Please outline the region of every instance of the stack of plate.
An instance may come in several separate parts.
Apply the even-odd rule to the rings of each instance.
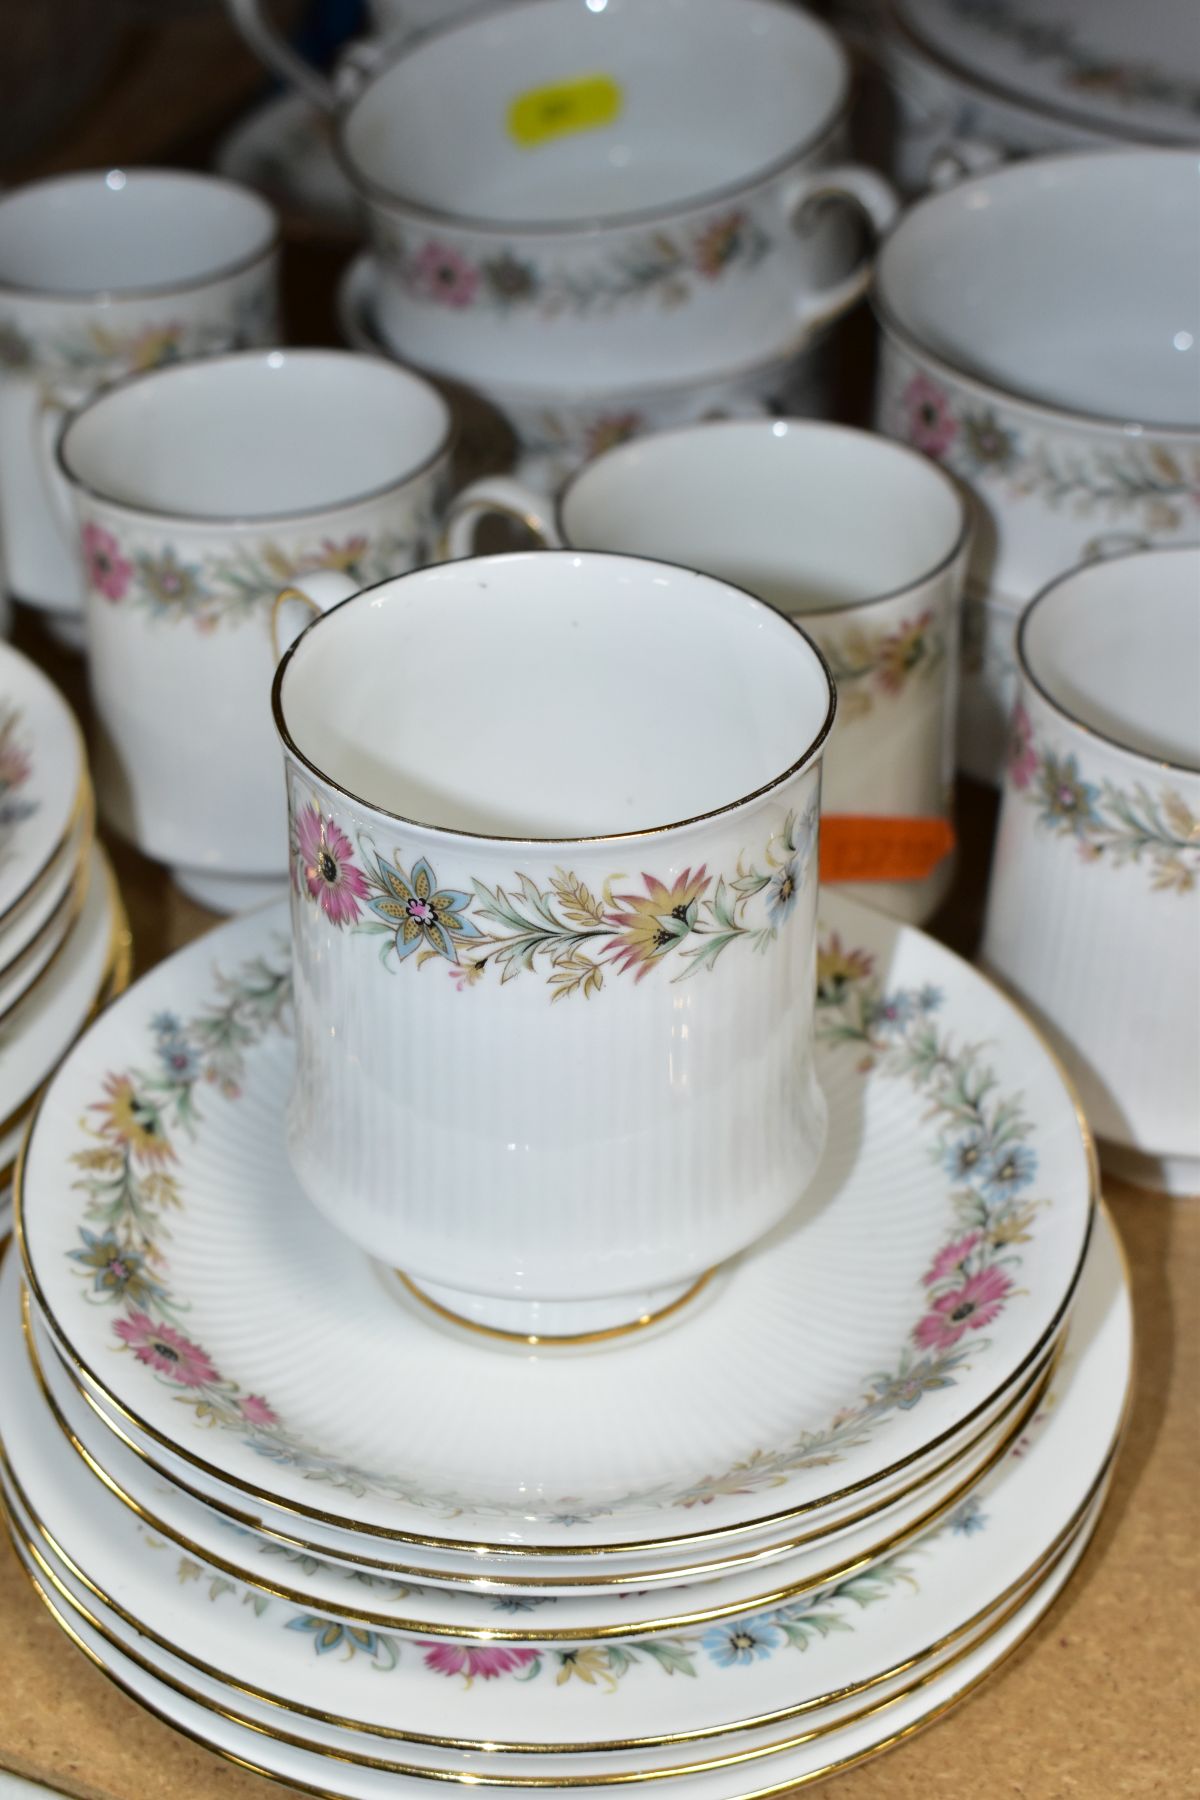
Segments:
[[[1000,992],[923,934],[826,896],[819,963],[819,1070],[830,1108],[828,1148],[802,1217],[718,1273],[692,1301],[644,1330],[566,1346],[508,1342],[440,1320],[307,1206],[286,1162],[285,1113],[291,1075],[287,914],[281,907],[238,919],[158,968],[97,1020],[56,1073],[34,1122],[18,1187],[18,1243],[0,1282],[2,1479],[17,1549],[48,1608],[91,1659],[146,1706],[233,1759],[326,1794],[391,1796],[404,1776],[513,1788],[596,1787],[662,1778],[690,1800],[777,1792],[899,1741],[974,1687],[1045,1611],[1082,1554],[1106,1492],[1130,1379],[1128,1281],[1109,1221],[1096,1211],[1092,1152],[1056,1064]]]
[[[129,935],[111,870],[94,840],[94,803],[81,733],[70,709],[54,685],[20,653],[0,643],[0,1240],[11,1227],[11,1181],[20,1140],[41,1086],[94,1011],[128,983]]]

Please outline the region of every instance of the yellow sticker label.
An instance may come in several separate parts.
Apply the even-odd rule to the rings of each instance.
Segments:
[[[517,97],[509,106],[507,120],[509,134],[518,145],[530,147],[567,134],[601,128],[613,122],[622,110],[621,89],[611,77],[601,74],[590,74],[530,91]]]

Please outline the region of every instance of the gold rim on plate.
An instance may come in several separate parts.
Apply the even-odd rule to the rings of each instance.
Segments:
[[[1056,1348],[1045,1368],[1034,1377],[1008,1415],[996,1424],[1005,1424],[1004,1435],[985,1462],[936,1505],[851,1560],[795,1583],[720,1605],[633,1624],[583,1628],[501,1628],[412,1620],[357,1607],[340,1615],[356,1622],[394,1632],[492,1644],[576,1643],[581,1640],[634,1639],[715,1622],[727,1617],[776,1607],[855,1576],[924,1533],[947,1516],[1000,1464],[1036,1414],[1056,1373],[1061,1350]],[[332,1612],[332,1603],[313,1600],[313,1596],[258,1576],[191,1541],[128,1494],[80,1440],[64,1416],[48,1384],[28,1324],[28,1295],[22,1292],[22,1320],[27,1354],[43,1400],[58,1430],[90,1472],[126,1509],[162,1538],[243,1584],[310,1611]],[[26,1509],[35,1517],[16,1476],[11,1476]],[[0,1466],[5,1456],[0,1444]]]
[[[224,1485],[280,1512],[367,1537],[467,1556],[486,1555],[508,1562],[532,1557],[566,1559],[691,1547],[700,1543],[721,1543],[827,1508],[886,1481],[955,1439],[1026,1377],[1056,1339],[1072,1303],[1088,1255],[1101,1196],[1098,1151],[1073,1079],[1043,1033],[1021,1010],[999,982],[949,951],[944,951],[997,996],[1034,1041],[1057,1074],[1078,1129],[1087,1173],[1087,1210],[1078,1257],[1047,1326],[1016,1367],[967,1414],[916,1450],[870,1475],[821,1497],[753,1520],[701,1531],[595,1545],[497,1544],[402,1531],[365,1522],[350,1522],[344,1517],[260,1490],[240,1476],[221,1470],[154,1427],[121,1402],[80,1357],[53,1312],[31,1262],[24,1220],[24,1171],[44,1097],[39,1100],[19,1153],[13,1179],[13,1231],[28,1285],[64,1359],[86,1380],[77,1384],[94,1410],[100,1411],[86,1384],[90,1383],[120,1418],[180,1459]],[[523,1581],[505,1576],[510,1586],[551,1586],[547,1579],[528,1578]],[[145,1461],[153,1461],[121,1432],[117,1432]],[[309,1550],[314,1547],[276,1533],[282,1541],[296,1543]],[[231,1516],[246,1519],[229,1507],[221,1508]],[[714,1574],[730,1564],[712,1563]],[[104,1418],[110,1429],[116,1429],[112,1418]]]
[[[0,1125],[0,1141],[19,1125],[28,1124],[45,1087],[58,1064],[104,1009],[127,989],[132,971],[132,933],[115,874],[107,855],[101,850],[101,865],[108,893],[110,936],[102,977],[72,1041],[26,1097]],[[55,959],[51,961],[21,997],[22,1004],[32,1000]],[[9,1180],[16,1165],[15,1159],[0,1175],[0,1183]]]
[[[532,1576],[490,1572],[477,1574],[387,1562],[359,1551],[341,1552],[274,1528],[255,1515],[193,1485],[156,1461],[150,1453],[111,1418],[88,1388],[58,1356],[64,1374],[100,1423],[148,1468],[204,1506],[276,1543],[333,1562],[402,1578],[494,1592],[499,1582],[505,1589],[537,1591],[549,1587],[595,1591],[637,1583],[644,1587],[673,1585],[681,1578],[695,1580],[734,1572],[829,1536],[831,1524],[819,1525],[787,1539],[752,1546],[711,1561],[616,1573],[597,1571],[587,1575]],[[973,1436],[903,1488],[835,1521],[838,1530],[849,1529],[913,1494],[961,1460],[1008,1417],[1058,1353],[1062,1332],[1017,1394]],[[30,1289],[25,1287],[22,1294],[23,1326],[34,1365],[41,1370],[30,1327]]]
[[[690,1763],[652,1769],[645,1768],[572,1776],[482,1774],[401,1763],[319,1745],[283,1730],[275,1730],[215,1703],[162,1671],[100,1621],[69,1590],[39,1552],[4,1497],[4,1513],[22,1568],[42,1601],[60,1625],[80,1644],[21,1551],[22,1544],[71,1613],[86,1621],[98,1635],[158,1681],[211,1714],[261,1736],[337,1763],[453,1784],[492,1788],[557,1788],[626,1786],[701,1774],[744,1765],[793,1750],[860,1723],[917,1694],[995,1636],[1052,1577],[1081,1534],[1098,1522],[1116,1450],[1115,1443],[1070,1522],[1029,1571],[976,1616],[985,1628],[962,1641],[971,1627],[961,1627],[922,1657],[899,1665],[899,1673],[919,1666],[942,1647],[958,1643],[958,1647],[903,1688],[851,1713],[773,1742]],[[117,1604],[101,1595],[107,1607],[136,1631],[197,1668],[219,1684],[274,1705],[280,1704],[237,1683],[154,1635]],[[295,1705],[280,1710],[372,1736],[385,1734]],[[535,1749],[560,1755],[587,1754],[606,1748],[641,1748],[633,1741],[624,1745],[596,1746],[538,1745]],[[409,1740],[492,1752],[517,1749],[488,1742],[459,1746],[427,1738],[419,1740]],[[69,1569],[72,1565],[46,1533],[45,1542]],[[694,1741],[691,1734],[680,1734],[669,1742],[682,1743]],[[786,1783],[767,1792],[776,1792],[801,1783]],[[119,1685],[124,1685],[111,1671],[103,1669]],[[990,1673],[993,1665],[981,1673],[980,1680]],[[888,1676],[879,1676],[872,1685],[877,1685]],[[141,1696],[126,1688],[144,1706]],[[1040,1620],[1030,1621],[1030,1632]],[[833,1772],[838,1763],[821,1772]],[[804,1779],[816,1779],[816,1770]],[[105,1666],[93,1655],[98,1667]]]

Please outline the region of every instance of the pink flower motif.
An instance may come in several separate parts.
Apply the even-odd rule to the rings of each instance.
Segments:
[[[480,271],[458,252],[448,246],[429,241],[415,258],[413,266],[414,286],[422,297],[456,309],[468,308],[474,300],[480,283]]]
[[[537,1659],[539,1651],[529,1648],[511,1648],[499,1646],[476,1647],[454,1643],[440,1643],[421,1641],[418,1646],[425,1652],[424,1660],[427,1668],[447,1676],[464,1675],[468,1684],[477,1676],[489,1680],[526,1667]]]
[[[1008,772],[1014,786],[1021,790],[1027,788],[1037,769],[1037,753],[1033,743],[1032,723],[1022,702],[1017,702],[1011,719],[1008,755]]]
[[[219,1381],[219,1376],[207,1353],[170,1326],[156,1324],[145,1312],[132,1312],[128,1318],[117,1320],[113,1326],[114,1332],[135,1355],[138,1360],[183,1386],[200,1387]]]
[[[909,382],[902,397],[907,416],[907,438],[914,446],[933,457],[943,457],[958,434],[958,424],[952,415],[946,395],[927,375],[917,374]]]
[[[964,1267],[972,1252],[982,1240],[983,1232],[975,1231],[942,1249],[935,1258],[931,1267],[922,1278],[924,1286],[933,1286],[953,1276],[961,1277]]]
[[[278,1423],[278,1416],[266,1401],[260,1396],[251,1394],[244,1397],[239,1401],[240,1410],[249,1423],[261,1426],[271,1426]]]
[[[919,1347],[933,1350],[950,1348],[970,1329],[982,1328],[992,1322],[999,1314],[1012,1287],[1011,1278],[997,1267],[991,1266],[966,1280],[961,1286],[942,1295],[933,1302],[931,1310],[914,1329],[913,1338]]]
[[[132,563],[122,556],[119,542],[114,535],[93,522],[89,522],[83,527],[81,542],[89,584],[112,602],[118,601],[125,596],[133,573]]]
[[[365,898],[368,891],[365,877],[352,860],[352,847],[348,838],[331,820],[324,817],[317,805],[309,803],[295,818],[295,863],[292,874],[298,885],[298,876],[302,875],[310,897],[317,900],[330,921],[339,927],[353,923],[360,914],[359,901]]]

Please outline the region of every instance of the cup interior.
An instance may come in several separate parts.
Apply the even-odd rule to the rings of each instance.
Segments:
[[[342,143],[353,167],[367,181],[404,203],[485,221],[549,225],[581,223],[686,204],[752,177],[784,159],[827,126],[847,89],[845,59],[832,35],[799,11],[770,0],[529,0],[482,14],[414,46],[369,87],[347,117]],[[549,88],[578,96],[596,80],[605,84],[611,116],[531,142],[512,121],[513,103]]]
[[[131,508],[198,519],[265,518],[347,504],[397,485],[421,468],[447,441],[450,424],[448,406],[428,383],[383,360],[342,352],[270,350],[207,358],[150,373],[109,390],[82,410],[67,427],[60,445],[67,476],[99,497]]]
[[[1200,549],[1185,547],[1124,556],[1084,567],[1042,593],[1026,613],[1020,632],[1020,652],[1028,674],[1051,702],[1071,719],[1144,756],[1200,772]]]
[[[962,372],[1046,405],[1099,416],[1181,428],[1200,428],[1200,158],[1191,152],[1146,149],[1049,157],[1013,164],[927,199],[906,214],[879,254],[876,281],[885,311],[916,343]]]
[[[453,832],[521,839],[573,839],[653,830],[729,806],[774,782],[813,752],[832,721],[832,694],[825,667],[809,640],[787,620],[755,599],[704,575],[630,558],[556,551],[469,559],[416,571],[361,594],[312,624],[285,659],[276,681],[276,717],[287,743],[323,777],[375,808]]]
[[[963,500],[944,473],[914,453],[875,435],[837,426],[780,420],[712,422],[634,440],[589,463],[567,487],[560,505],[563,534],[574,547],[661,557],[738,583],[791,615],[830,611],[898,593],[932,575],[963,542],[966,520]]]
[[[218,178],[181,171],[113,170],[49,179],[22,187],[0,201],[0,284],[66,297],[188,286],[232,270],[268,250],[276,234],[276,217],[266,202],[248,190]]]

